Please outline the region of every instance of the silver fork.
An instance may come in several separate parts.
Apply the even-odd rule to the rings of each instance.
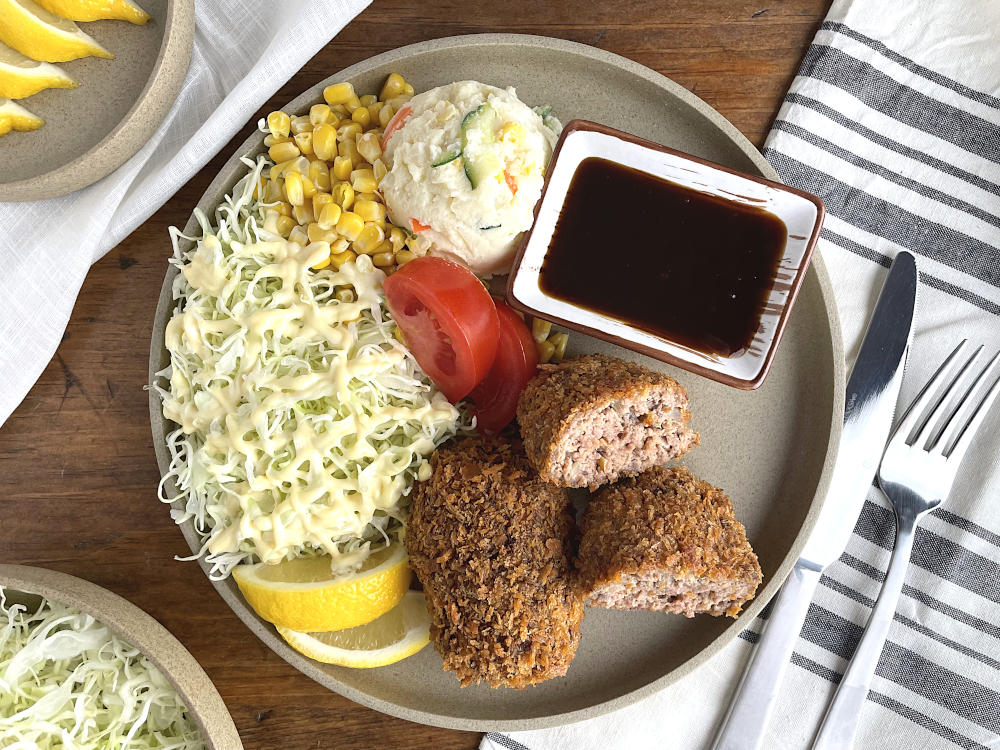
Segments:
[[[893,505],[896,521],[896,542],[883,586],[862,638],[825,716],[811,750],[847,750],[852,747],[860,716],[894,616],[912,550],[916,526],[923,516],[943,503],[951,490],[958,468],[985,416],[1000,392],[1000,353],[994,355],[982,370],[977,367],[983,347],[968,356],[964,340],[949,356],[917,397],[896,429],[883,456],[878,473],[878,483]]]

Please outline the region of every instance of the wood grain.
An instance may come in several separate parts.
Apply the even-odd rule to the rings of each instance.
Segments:
[[[155,302],[170,251],[166,228],[183,225],[196,202],[226,158],[251,132],[256,116],[204,168],[142,226],[94,266],[85,283],[59,350],[28,397],[0,430],[0,559],[6,562],[41,565],[80,575],[128,598],[168,626],[203,665],[224,697],[248,748],[369,747],[474,748],[480,735],[416,725],[363,708],[311,682],[262,645],[225,606],[195,565],[172,560],[188,550],[156,496],[158,473],[153,454],[145,392],[147,355]],[[561,37],[619,53],[669,76],[717,108],[759,147],[806,48],[828,6],[828,0],[695,0],[688,2],[573,3],[520,0],[472,5],[456,0],[377,0],[273,96],[257,114],[263,115],[334,72],[380,52],[414,42],[457,34],[504,31]]]

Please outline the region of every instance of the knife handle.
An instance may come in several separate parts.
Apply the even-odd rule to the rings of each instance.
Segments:
[[[820,570],[797,565],[788,577],[775,601],[769,617],[737,687],[726,714],[711,746],[712,750],[759,750],[778,691],[821,574]]]

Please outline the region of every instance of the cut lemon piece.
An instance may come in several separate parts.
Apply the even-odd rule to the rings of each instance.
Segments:
[[[0,98],[0,137],[12,131],[30,131],[38,129],[44,125],[44,120],[36,116],[15,102]]]
[[[0,97],[15,99],[24,98],[48,88],[74,88],[79,84],[56,66],[45,62],[38,62],[27,57],[5,45],[0,44]]]
[[[396,542],[373,553],[356,573],[333,577],[330,557],[300,558],[275,564],[240,565],[233,569],[233,577],[247,601],[262,618],[278,626],[298,631],[329,631],[350,628],[370,622],[392,609],[406,593],[411,577],[406,551],[402,543]]]
[[[368,624],[348,629],[331,632],[299,632],[281,627],[277,628],[278,632],[295,650],[312,659],[325,663],[355,668],[368,668],[384,666],[395,663],[420,651],[429,641],[430,620],[423,592],[411,591],[406,593],[398,605],[385,614]]]
[[[58,17],[29,0],[0,0],[0,41],[33,59],[50,62],[66,61],[88,56],[113,58],[113,55],[71,21]]]
[[[149,20],[150,16],[140,8],[127,0],[37,0],[38,4],[50,12],[73,21],[92,21],[109,19],[114,20],[124,20],[136,24],[144,24]]]

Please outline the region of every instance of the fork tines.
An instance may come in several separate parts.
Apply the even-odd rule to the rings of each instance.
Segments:
[[[984,367],[979,364],[984,346],[980,346],[969,356],[967,340],[963,340],[949,356],[921,392],[900,423],[899,433],[906,435],[906,445],[917,445],[926,451],[960,459],[1000,391],[1000,352],[994,354]]]

